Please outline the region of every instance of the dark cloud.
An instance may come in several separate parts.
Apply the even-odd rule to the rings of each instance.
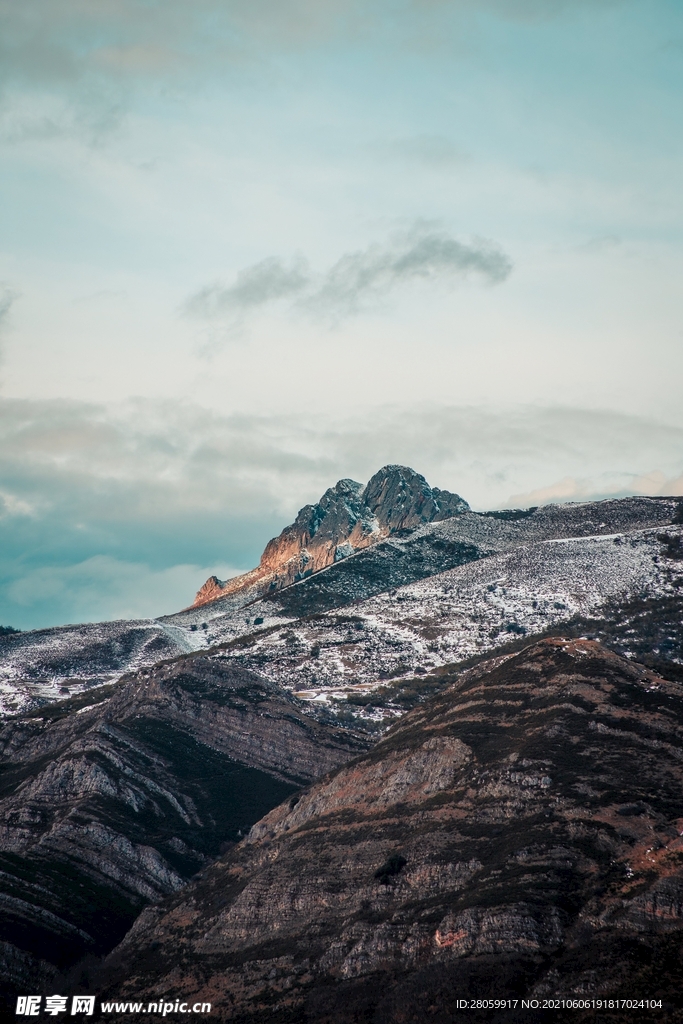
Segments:
[[[474,274],[492,285],[504,281],[512,269],[511,259],[493,243],[485,240],[463,243],[441,231],[418,228],[409,234],[384,245],[373,244],[368,249],[343,255],[326,274],[320,286],[307,300],[310,307],[317,310],[343,314],[354,312],[369,302],[382,296],[412,280],[420,279],[452,281]]]
[[[345,254],[324,274],[313,275],[302,256],[288,264],[277,258],[268,258],[239,272],[233,285],[213,284],[192,295],[185,305],[185,311],[191,315],[210,319],[226,317],[239,321],[244,314],[280,298],[293,298],[300,310],[337,317],[356,313],[409,282],[421,279],[451,283],[472,276],[491,284],[502,283],[512,270],[512,261],[496,244],[487,240],[477,240],[465,243],[434,227],[418,225],[410,232],[382,244],[372,244],[367,249]]]
[[[228,287],[217,284],[206,287],[190,298],[186,304],[186,311],[195,316],[212,317],[226,313],[230,314],[241,313],[260,307],[278,299],[300,293],[309,284],[310,278],[307,262],[302,258],[295,259],[288,265],[275,257],[265,259],[239,272],[233,285]]]
[[[318,492],[333,472],[331,466],[316,456],[285,449],[292,430],[284,420],[261,421],[258,417],[217,417],[206,411],[146,401],[114,410],[78,402],[0,401],[0,623],[25,628],[86,619],[162,613],[188,604],[201,583],[213,572],[246,569],[257,562],[266,540],[287,522],[300,493]]]

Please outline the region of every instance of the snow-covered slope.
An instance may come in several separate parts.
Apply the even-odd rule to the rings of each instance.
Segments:
[[[77,694],[92,686],[117,680],[126,672],[186,653],[193,648],[183,632],[172,625],[148,620],[122,620],[102,623],[75,625],[8,635],[0,638],[0,713],[16,714],[46,702]]]
[[[679,564],[659,538],[665,528],[675,537],[682,506],[676,499],[632,498],[490,514],[467,512],[393,536],[337,562],[265,599],[253,588],[159,619],[69,626],[0,637],[0,712],[12,715],[87,688],[118,679],[127,672],[187,653],[237,642],[224,656],[239,658],[297,691],[309,691],[314,699],[328,699],[330,688],[374,684],[423,664],[437,666],[495,648],[518,632],[537,633],[578,613],[594,613],[606,599],[636,593],[658,596],[666,590],[664,566]]]
[[[537,509],[483,513],[467,512],[441,522],[428,524],[360,551],[267,598],[259,598],[256,591],[223,598],[201,608],[192,608],[159,621],[186,631],[203,631],[207,645],[228,641],[253,630],[254,626],[267,626],[332,609],[354,605],[361,601],[447,570],[545,540],[624,534],[665,525],[676,518],[680,505],[675,499],[629,498],[581,504],[554,505]]]
[[[213,656],[235,660],[311,700],[327,701],[381,685],[384,681],[410,675],[491,651],[520,635],[534,636],[578,616],[598,618],[608,604],[646,597],[654,602],[678,594],[683,586],[683,560],[668,556],[683,540],[683,526],[671,526],[664,536],[660,530],[643,530],[625,534],[551,540],[523,545],[506,553],[485,558],[406,585],[355,604],[352,615],[330,611],[280,627],[266,627]]]

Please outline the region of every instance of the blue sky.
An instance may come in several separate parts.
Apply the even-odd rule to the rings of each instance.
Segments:
[[[397,2],[178,0],[0,0],[0,622],[28,628],[87,618],[158,614],[187,604],[209,571],[224,575],[253,565],[268,537],[340,475],[365,479],[385,461],[405,462],[481,507],[628,493],[683,493],[682,126],[683,8],[661,0],[420,0]]]

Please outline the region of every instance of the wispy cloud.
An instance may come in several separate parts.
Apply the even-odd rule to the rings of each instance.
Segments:
[[[2,327],[7,318],[12,305],[17,296],[15,291],[5,285],[0,284],[0,327]]]
[[[418,279],[451,282],[473,275],[490,284],[496,284],[505,280],[512,268],[512,260],[494,243],[483,239],[465,243],[440,230],[417,226],[409,234],[398,237],[385,244],[373,244],[366,249],[343,255],[328,271],[317,290],[308,297],[307,303],[312,309],[344,315],[350,314],[407,283]]]
[[[187,300],[183,309],[190,315],[207,319],[225,318],[240,323],[246,314],[277,300],[287,299],[298,311],[341,318],[361,312],[408,284],[419,280],[445,283],[451,285],[472,276],[490,285],[502,283],[512,271],[512,261],[495,243],[484,239],[463,242],[434,225],[416,224],[411,231],[395,236],[383,243],[373,243],[366,248],[342,255],[325,273],[312,273],[305,258],[300,256],[287,263],[276,257],[267,258],[239,272],[231,285],[215,283],[202,289]]]
[[[8,324],[11,309],[18,296],[15,290],[4,284],[0,283],[0,357],[2,354],[2,338]]]
[[[683,473],[673,478],[668,476],[659,470],[654,470],[648,473],[638,476],[633,483],[634,492],[652,495],[677,496],[683,496]]]
[[[186,302],[186,311],[192,315],[209,318],[226,314],[242,313],[265,305],[273,301],[299,293],[310,284],[310,275],[307,262],[302,257],[296,258],[288,264],[274,256],[263,260],[239,272],[233,285],[225,286],[218,283],[206,287],[195,294]]]
[[[197,82],[231,78],[263,68],[273,57],[328,43],[354,43],[363,38],[386,43],[390,37],[394,58],[398,52],[395,38],[386,28],[404,22],[398,46],[405,51],[443,43],[444,33],[459,39],[458,22],[485,8],[504,20],[530,21],[547,20],[574,8],[606,6],[621,0],[408,0],[398,18],[396,5],[389,0],[191,0],[142,3],[138,0],[49,0],[0,0],[0,86],[3,103],[11,112],[11,138],[34,140],[76,135],[92,145],[98,143],[120,124],[136,89],[167,87],[193,88]],[[450,158],[439,142],[424,137],[423,156],[435,162]],[[33,114],[24,110],[23,92],[28,92],[37,108]],[[56,95],[64,99],[66,109],[55,116]]]
[[[73,81],[97,65],[118,74],[129,75],[156,73],[191,63],[195,65],[218,60],[256,43],[262,52],[266,44],[279,49],[336,36],[368,34],[396,11],[388,0],[259,0],[237,0],[165,0],[164,4],[124,0],[94,3],[89,0],[30,0],[0,0],[2,74],[7,78],[34,79],[42,82]],[[506,19],[549,19],[574,8],[597,8],[618,4],[622,0],[411,0],[406,10],[427,18],[444,5],[457,12],[485,8]]]

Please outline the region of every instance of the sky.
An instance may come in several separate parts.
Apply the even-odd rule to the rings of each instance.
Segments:
[[[0,0],[0,624],[26,629],[77,621],[159,615],[185,607],[207,575],[229,576],[255,565],[267,540],[341,476],[364,481],[388,461],[409,465],[480,509],[640,494],[683,494],[683,159],[683,5],[674,0],[169,0]]]

